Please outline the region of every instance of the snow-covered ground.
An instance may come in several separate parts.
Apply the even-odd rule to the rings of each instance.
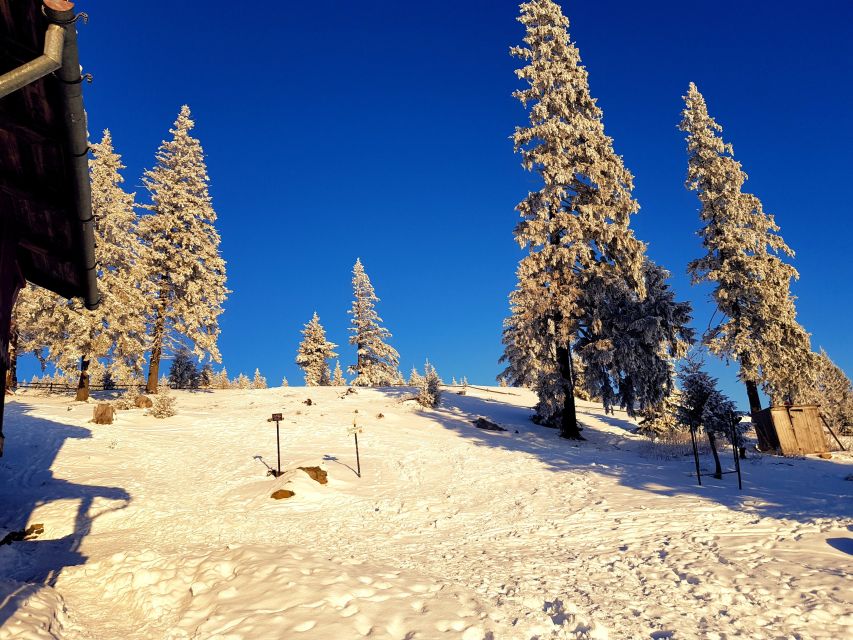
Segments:
[[[668,458],[635,434],[624,414],[605,416],[597,404],[579,402],[586,443],[574,444],[529,421],[534,395],[519,389],[470,390],[466,397],[447,391],[438,410],[418,410],[407,389],[360,390],[347,396],[341,388],[282,389],[177,393],[179,415],[160,421],[139,410],[122,411],[112,426],[91,425],[92,406],[60,398],[21,393],[7,404],[7,449],[0,463],[0,536],[42,522],[45,531],[37,538],[0,547],[0,637],[121,639],[180,638],[464,638],[853,638],[853,480],[853,456],[834,453],[832,460],[754,456],[744,462],[745,491],[739,493],[734,475],[696,485],[691,457]],[[265,420],[274,412],[282,412],[282,478],[267,476],[267,465],[275,466],[275,426]],[[346,431],[358,409],[362,478],[357,478],[353,438]],[[321,486],[295,467],[318,464],[328,471],[329,483]],[[507,432],[482,432],[469,422],[482,415],[508,428]],[[289,500],[269,498],[278,487],[296,492]]]

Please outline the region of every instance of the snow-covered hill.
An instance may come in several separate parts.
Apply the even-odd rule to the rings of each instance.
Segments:
[[[447,391],[438,410],[419,410],[407,389],[360,389],[348,396],[342,387],[177,393],[179,415],[160,421],[137,410],[120,412],[113,426],[91,425],[92,406],[62,398],[20,394],[7,405],[7,453],[0,461],[0,528],[11,532],[42,522],[44,534],[0,548],[0,638],[322,638],[526,638],[853,638],[853,490],[851,457],[787,459],[754,454],[744,465],[745,488],[739,493],[734,475],[696,485],[690,456],[670,457],[635,434],[623,413],[605,417],[600,406],[579,401],[586,443],[571,443],[529,421],[534,395],[521,389],[469,389],[467,397]],[[282,478],[266,474],[276,464],[274,412],[282,412]],[[347,433],[357,409],[362,476],[357,478],[353,437]],[[328,471],[329,483],[321,486],[295,467],[317,465]],[[504,432],[481,431],[470,422],[482,415],[509,429]],[[269,497],[278,488],[292,489],[294,497],[276,501]]]

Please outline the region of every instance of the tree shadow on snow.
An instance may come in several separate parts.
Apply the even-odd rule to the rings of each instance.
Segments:
[[[743,491],[738,490],[736,473],[724,475],[722,480],[712,479],[713,462],[706,446],[701,457],[702,487],[697,484],[692,453],[668,459],[656,454],[648,438],[632,433],[636,427],[623,411],[606,417],[598,404],[577,400],[578,418],[585,441],[577,442],[560,438],[557,430],[532,423],[533,406],[513,406],[499,396],[482,397],[443,392],[439,407],[425,413],[443,426],[480,445],[522,452],[535,456],[555,472],[583,471],[613,477],[623,486],[655,496],[690,496],[713,501],[734,510],[748,511],[757,516],[803,521],[831,517],[849,517],[853,483],[845,480],[850,468],[830,461],[813,458],[792,459],[750,452],[750,459],[741,461]],[[483,431],[471,423],[479,416],[483,416],[506,428],[506,432]],[[735,469],[731,449],[721,442],[719,448],[724,471]],[[619,430],[602,428],[601,423]],[[638,497],[638,506],[642,506],[642,498]]]
[[[88,558],[79,551],[82,541],[90,532],[94,519],[106,512],[126,507],[131,498],[123,488],[77,484],[56,477],[50,469],[66,440],[91,438],[91,430],[31,416],[29,405],[18,402],[7,404],[4,428],[7,437],[4,457],[0,459],[0,528],[9,531],[22,531],[34,523],[43,524],[48,534],[52,523],[33,516],[37,508],[58,500],[78,500],[72,533],[57,539],[36,539],[12,542],[10,549],[1,548],[0,560],[8,560],[13,553],[12,562],[2,562],[2,578],[17,583],[9,593],[0,593],[0,627],[35,593],[45,586],[54,586],[62,568],[84,564]],[[99,510],[97,516],[89,513],[97,498],[122,502],[119,507]]]

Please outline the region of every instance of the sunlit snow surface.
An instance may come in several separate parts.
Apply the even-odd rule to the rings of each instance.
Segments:
[[[292,388],[247,391],[177,392],[179,416],[159,421],[140,409],[120,412],[113,426],[91,425],[92,406],[62,398],[20,393],[7,404],[7,455],[0,460],[0,535],[42,522],[46,531],[35,540],[0,546],[0,638],[134,639],[165,638],[397,638],[835,638],[853,638],[853,480],[853,456],[834,453],[832,460],[754,456],[744,463],[745,491],[738,492],[734,474],[696,486],[691,457],[666,458],[637,435],[623,413],[605,417],[599,405],[579,403],[586,442],[576,445],[529,421],[534,395],[519,389],[474,390],[463,397],[446,391],[439,409],[424,411],[408,400],[412,389],[364,390],[345,396],[343,388]],[[274,412],[281,412],[282,478],[267,476],[267,465],[275,466],[275,426],[265,420]],[[329,484],[320,486],[295,467],[320,464],[329,472]],[[482,415],[508,428],[507,432],[484,432],[469,423]],[[351,425],[357,408],[362,477],[358,479]],[[283,486],[296,492],[289,500],[271,500],[270,493]]]

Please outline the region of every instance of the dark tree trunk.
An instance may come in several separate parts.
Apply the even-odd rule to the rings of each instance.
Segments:
[[[753,381],[746,381],[745,384],[749,402],[750,412],[755,413],[762,409],[760,397],[758,392],[757,383]]]
[[[91,361],[85,355],[81,357],[80,371],[80,375],[77,388],[75,400],[78,401],[86,401],[89,399],[90,385],[90,378],[88,370]]]
[[[716,438],[713,432],[709,431],[706,431],[708,439],[714,459],[715,463],[715,472],[713,477],[717,479],[722,479],[722,471],[721,464],[716,444]]]
[[[14,319],[12,319],[9,339],[8,358],[8,370],[5,376],[5,389],[9,392],[14,392],[17,387],[17,359],[18,331]]]
[[[156,312],[152,345],[146,389],[147,394],[156,394],[158,390],[159,374],[159,366],[162,354],[162,345],[164,337],[165,321],[163,308],[159,308]]]
[[[580,433],[577,421],[574,393],[574,381],[572,373],[571,352],[571,347],[567,345],[557,347],[556,352],[558,365],[561,377],[563,379],[564,401],[560,426],[560,437],[575,440],[584,440]]]

